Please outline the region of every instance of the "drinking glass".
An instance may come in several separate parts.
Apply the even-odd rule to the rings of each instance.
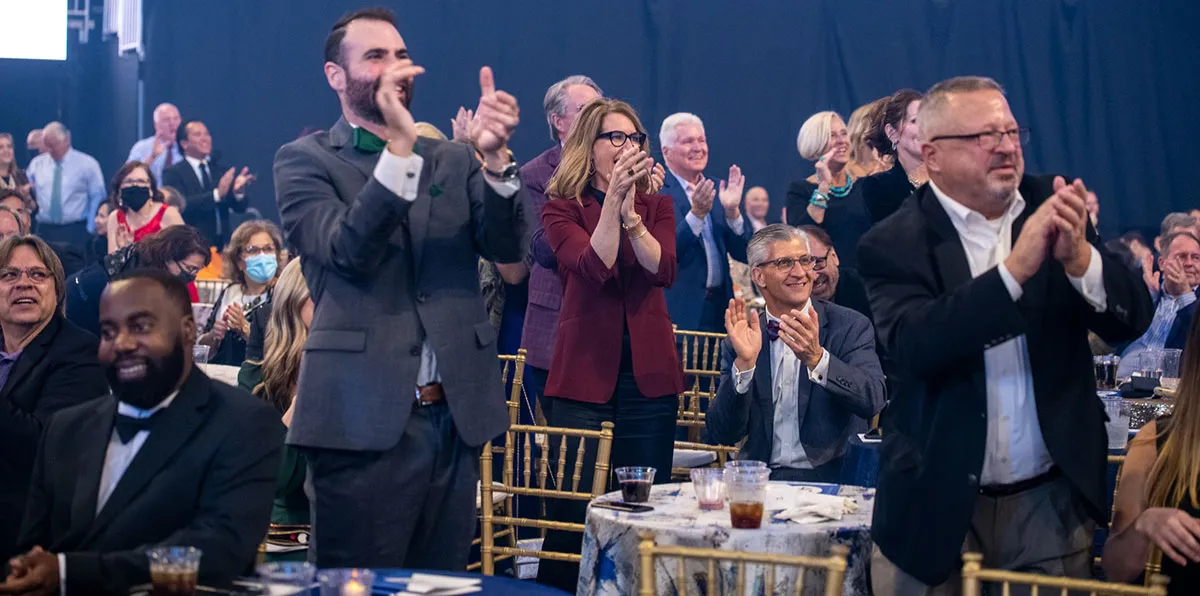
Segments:
[[[1161,372],[1160,385],[1167,389],[1174,390],[1178,387],[1180,379],[1180,366],[1182,350],[1178,349],[1163,349],[1161,359]]]
[[[259,564],[256,568],[257,574],[264,582],[289,586],[310,586],[316,572],[315,566],[307,562],[295,561],[278,561]]]
[[[631,467],[622,467],[615,469],[622,493],[622,498],[625,503],[645,503],[648,499],[656,470],[652,467],[635,466]]]
[[[1106,396],[1101,398],[1107,415],[1109,419],[1106,426],[1109,450],[1125,449],[1127,445],[1130,425],[1130,406],[1117,394],[1116,396]]]
[[[351,568],[343,569],[329,569],[318,571],[317,576],[320,589],[320,596],[369,596],[372,592],[375,576],[374,572],[369,569]]]
[[[193,345],[193,352],[194,362],[197,364],[207,364],[209,359],[210,351],[210,346],[199,344]]]
[[[730,509],[731,524],[734,528],[753,529],[760,527],[762,520],[767,488],[769,481],[770,469],[745,469],[726,473],[724,478],[726,491]]]
[[[725,470],[720,468],[696,468],[689,471],[700,509],[705,510],[719,510],[724,507],[725,491],[724,478]]]
[[[202,555],[202,550],[192,547],[174,546],[152,548],[146,551],[149,562],[153,596],[190,596],[195,595],[199,563]]]

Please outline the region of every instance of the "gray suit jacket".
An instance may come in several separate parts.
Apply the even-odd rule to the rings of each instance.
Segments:
[[[814,467],[824,464],[844,454],[848,438],[854,433],[865,430],[868,420],[882,409],[886,400],[884,376],[875,349],[873,329],[866,317],[852,310],[824,301],[812,300],[820,325],[819,342],[830,354],[825,387],[813,384],[803,372],[797,385],[801,444]],[[715,398],[710,402],[706,417],[707,439],[717,444],[732,445],[747,436],[747,441],[741,452],[741,458],[769,462],[774,438],[774,410],[771,349],[767,336],[765,314],[760,314],[760,326],[763,330],[763,341],[750,389],[744,394],[737,394],[731,371],[736,356],[728,340],[723,342],[720,384]]]
[[[318,132],[285,145],[276,154],[274,172],[278,204],[287,240],[298,249],[315,308],[299,379],[299,394],[287,443],[300,446],[365,451],[386,450],[399,443],[412,409],[423,340],[428,336],[458,433],[468,445],[478,446],[506,430],[508,417],[498,372],[495,328],[489,322],[479,288],[477,256],[496,262],[521,262],[529,240],[523,192],[505,199],[485,183],[480,165],[469,145],[420,138],[414,150],[424,158],[417,199],[410,203],[385,188],[372,174],[379,156],[354,149],[350,124],[341,118],[328,133]]]

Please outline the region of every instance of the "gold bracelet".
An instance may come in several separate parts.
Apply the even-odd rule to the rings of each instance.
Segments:
[[[622,223],[622,227],[627,231],[633,230],[638,226],[642,224],[642,217],[638,216],[636,223],[631,224]]]
[[[631,230],[627,230],[630,240],[636,240],[644,236],[648,233],[648,229],[639,222],[638,226],[636,226]],[[640,233],[635,234],[640,228]]]

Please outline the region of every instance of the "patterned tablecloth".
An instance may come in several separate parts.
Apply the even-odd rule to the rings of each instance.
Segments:
[[[592,507],[588,510],[577,594],[623,596],[637,593],[639,576],[638,544],[640,532],[648,531],[654,534],[658,544],[720,549],[730,551],[825,556],[834,544],[846,544],[850,550],[844,593],[848,596],[869,595],[870,591],[867,573],[871,554],[870,524],[875,490],[862,487],[820,484],[772,482],[769,488],[762,527],[758,529],[732,529],[727,506],[719,511],[700,511],[691,483],[655,485],[648,503],[655,511],[637,514]],[[789,506],[801,491],[816,491],[850,497],[859,509],[840,520],[813,524],[799,524],[774,517]],[[764,568],[750,565],[747,572],[757,575],[745,583],[753,594],[790,593],[796,573],[779,568],[774,590],[764,591],[761,585]],[[675,560],[669,560],[657,568],[657,594],[678,594]],[[806,574],[804,594],[822,595],[823,578],[811,570]],[[695,579],[704,564],[689,561],[687,573],[692,576],[687,592],[701,594],[706,592]],[[620,500],[618,492],[603,496],[601,500]]]

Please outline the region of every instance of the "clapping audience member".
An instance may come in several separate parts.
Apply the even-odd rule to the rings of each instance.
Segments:
[[[1193,322],[1188,333],[1173,412],[1146,423],[1129,443],[1128,452],[1121,471],[1120,488],[1115,498],[1111,531],[1103,550],[1103,564],[1106,575],[1111,581],[1132,582],[1144,571],[1151,547],[1160,549],[1163,555],[1161,572],[1169,577],[1168,595],[1182,596],[1200,593],[1200,452],[1200,323]]]
[[[138,243],[123,248],[86,267],[68,278],[66,297],[66,317],[80,327],[97,335],[100,331],[98,315],[101,294],[112,279],[126,272],[147,268],[164,270],[187,283],[192,282],[199,271],[207,267],[211,259],[208,242],[195,228],[186,225],[172,227],[155,234]]]
[[[862,180],[862,194],[873,224],[878,222],[895,212],[903,201],[929,179],[923,162],[917,117],[922,95],[913,89],[901,89],[888,98],[876,115],[868,134],[871,142],[881,154],[889,156],[893,162],[891,168]]]
[[[196,329],[186,284],[164,271],[146,270],[112,283],[103,293],[100,310],[102,332],[98,353],[113,393],[58,412],[46,427],[34,465],[29,499],[19,542],[23,555],[16,557],[0,593],[27,594],[128,594],[132,587],[151,580],[147,549],[157,546],[190,546],[201,550],[197,583],[225,587],[251,566],[267,525],[284,432],[275,409],[237,389],[209,379],[193,365],[192,352]]]
[[[176,141],[177,130],[181,123],[181,116],[178,109],[172,103],[161,103],[154,110],[152,115],[154,128],[154,135],[136,142],[131,148],[126,162],[142,162],[148,165],[156,183],[161,185],[163,181],[163,171],[184,160],[180,148]]]
[[[1159,258],[1161,271],[1158,277],[1160,290],[1155,298],[1155,310],[1149,329],[1122,352],[1117,374],[1121,378],[1128,377],[1135,371],[1140,370],[1138,355],[1150,349],[1183,349],[1196,308],[1196,290],[1200,283],[1200,240],[1189,231],[1178,231],[1167,234],[1162,241],[1163,250]]]
[[[709,404],[705,423],[709,441],[731,446],[746,438],[740,458],[768,462],[773,480],[838,483],[848,437],[866,430],[869,420],[884,407],[886,397],[884,377],[875,349],[873,329],[866,316],[812,296],[815,259],[805,232],[779,223],[756,233],[748,246],[753,278],[766,304],[765,313],[747,312],[744,300],[731,300],[725,316],[727,339],[722,345],[721,380],[716,397]]]
[[[666,289],[666,299],[672,322],[680,329],[716,332],[721,330],[724,310],[733,293],[733,284],[728,265],[730,257],[739,262],[746,262],[746,245],[753,232],[741,212],[745,179],[737,164],[730,167],[728,177],[718,185],[703,175],[708,163],[709,149],[702,121],[693,114],[680,112],[669,116],[663,121],[659,135],[663,158],[667,168],[661,192],[673,198],[678,268],[674,283]]]
[[[1176,212],[1167,214],[1161,222],[1159,234],[1153,241],[1154,251],[1161,254],[1164,250],[1164,240],[1168,235],[1178,232],[1190,232],[1197,235],[1196,228],[1200,221],[1186,213]],[[1147,254],[1143,253],[1141,264],[1142,268],[1143,278],[1152,296],[1157,296],[1161,289],[1161,272],[1155,259],[1153,253]]]
[[[183,220],[178,210],[162,203],[158,187],[149,166],[139,161],[131,161],[122,166],[111,182],[109,204],[115,207],[109,214],[105,226],[109,253],[142,240],[162,229],[183,224]]]
[[[683,381],[663,288],[672,284],[676,275],[674,206],[668,196],[647,194],[652,167],[647,134],[632,107],[618,100],[596,99],[585,105],[564,144],[560,165],[549,182],[542,220],[548,242],[557,260],[564,287],[559,326],[545,397],[552,405],[546,413],[550,426],[598,430],[604,421],[615,424],[611,466],[651,466],[657,470],[655,482],[669,482],[675,429],[676,395],[683,390]],[[538,581],[573,591],[578,573],[578,564],[544,560],[539,564]],[[549,519],[582,523],[587,503],[557,500],[546,507]],[[581,540],[579,533],[552,531],[547,534],[543,549],[558,552],[580,552]],[[582,469],[593,469],[596,449],[589,449]],[[584,478],[578,490],[590,491],[590,478]],[[573,459],[575,450],[568,445],[567,459]]]
[[[178,144],[184,155],[184,159],[163,171],[162,185],[177,188],[186,197],[186,209],[182,214],[188,223],[200,230],[218,250],[224,247],[232,228],[231,213],[244,213],[248,205],[247,188],[257,178],[246,168],[229,167],[213,158],[213,140],[206,125],[201,121],[189,120],[178,127],[176,137]]]
[[[246,358],[246,344],[251,332],[251,319],[259,308],[271,301],[271,293],[280,268],[283,243],[280,231],[273,223],[265,220],[252,220],[239,225],[232,235],[223,255],[224,278],[233,281],[219,293],[209,318],[203,326],[199,343],[210,347],[209,363],[240,366]]]
[[[17,554],[16,545],[40,435],[56,411],[107,394],[108,387],[97,357],[97,339],[63,318],[61,311],[65,281],[61,265],[52,250],[39,237],[9,237],[0,242],[0,357],[0,461],[0,562]],[[6,213],[0,216],[0,224],[12,218]]]

